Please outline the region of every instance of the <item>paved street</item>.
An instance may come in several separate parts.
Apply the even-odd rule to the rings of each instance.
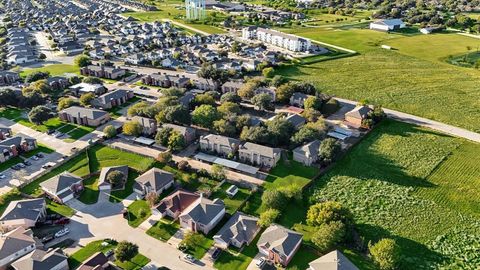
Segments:
[[[425,127],[445,133],[450,135],[467,139],[476,142],[480,143],[480,134],[471,131],[446,124],[436,121],[428,119],[405,113],[385,108],[383,108],[388,117],[396,120]],[[356,105],[359,102],[338,98],[336,98],[342,105],[345,104],[348,106]]]
[[[77,248],[70,248],[65,251],[72,253],[79,248],[79,246],[84,246],[94,240],[112,238],[118,241],[126,240],[137,244],[141,253],[151,259],[155,264],[165,266],[171,269],[183,269],[187,270],[194,269],[212,269],[201,262],[194,264],[188,263],[180,259],[183,253],[172,246],[149,236],[145,232],[144,228],[131,228],[123,217],[121,212],[124,207],[121,203],[114,204],[102,198],[99,202],[93,205],[86,205],[76,200],[69,204],[77,210],[76,214],[72,218],[71,222],[68,226],[72,232],[67,236],[79,242]]]

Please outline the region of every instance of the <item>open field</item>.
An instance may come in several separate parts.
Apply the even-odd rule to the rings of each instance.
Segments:
[[[447,269],[473,269],[480,264],[480,223],[478,217],[478,209],[473,206],[479,204],[480,198],[477,188],[480,165],[476,154],[480,146],[425,129],[402,123],[387,120],[372,132],[329,172],[318,180],[312,188],[310,201],[333,200],[341,202],[353,212],[360,234],[365,236],[366,241],[376,241],[383,237],[393,237],[402,248],[402,262],[400,269],[436,268],[443,265]],[[467,147],[473,152],[466,151]]]
[[[98,200],[99,193],[98,186],[98,176],[93,176],[86,179],[85,178],[83,182],[84,186],[84,189],[80,195],[81,196],[77,199],[80,201],[86,204],[95,204]]]
[[[66,64],[53,64],[51,65],[47,65],[43,67],[35,68],[24,68],[20,73],[20,77],[24,77],[31,73],[39,71],[44,72],[49,72],[51,76],[57,76],[62,75],[65,73],[75,73],[79,74],[79,69],[77,66]]]
[[[445,48],[432,50],[437,52],[429,57],[426,49],[422,56],[421,49],[416,50],[410,49],[410,55],[406,55],[406,51],[389,51],[377,48],[382,44],[392,42],[401,43],[413,39],[428,38],[437,36],[405,36],[358,29],[344,30],[323,29],[316,31],[299,29],[296,34],[360,51],[361,55],[347,58],[300,66],[291,65],[277,68],[276,72],[293,80],[299,80],[313,83],[323,92],[345,98],[356,100],[366,99],[370,102],[381,104],[386,107],[476,131],[480,131],[480,123],[477,119],[480,115],[480,92],[478,88],[480,74],[477,70],[461,68],[437,59],[452,46],[456,51],[467,50],[465,45],[452,45],[466,38],[458,35],[441,34],[437,46]],[[469,38],[475,43],[475,39]]]

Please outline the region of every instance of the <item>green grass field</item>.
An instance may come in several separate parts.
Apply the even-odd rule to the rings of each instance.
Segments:
[[[98,176],[93,176],[86,179],[85,178],[83,182],[84,186],[84,189],[80,195],[81,196],[77,199],[86,204],[95,204],[98,200],[99,193],[98,186]]]
[[[35,68],[24,68],[20,73],[20,77],[25,77],[29,74],[39,71],[44,72],[49,72],[51,76],[58,76],[62,75],[66,73],[75,73],[79,74],[79,69],[77,66],[66,64],[51,64],[53,65],[48,65],[43,67]]]
[[[147,202],[144,200],[137,200],[128,206],[128,210],[129,214],[127,217],[128,217],[128,224],[133,227],[137,227],[151,215],[151,211],[149,206]]]
[[[402,250],[402,262],[399,269],[438,268],[442,266],[446,269],[473,269],[480,264],[480,223],[478,217],[478,206],[480,198],[478,191],[478,175],[480,164],[477,153],[480,146],[425,129],[402,123],[387,120],[372,132],[329,172],[318,180],[312,190],[311,201],[336,200],[350,208],[354,215],[359,232],[368,240],[375,241],[383,237],[394,237]]]
[[[178,222],[164,219],[161,219],[150,228],[148,229],[146,233],[151,236],[157,239],[165,242],[169,240],[180,228],[180,226]]]
[[[137,270],[141,269],[150,262],[150,259],[139,253],[130,260],[129,261],[121,262],[117,260],[116,259],[115,264],[124,270]]]
[[[81,249],[77,251],[70,256],[69,255],[68,262],[71,270],[76,268],[83,262],[91,256],[97,252],[107,252],[107,251],[115,248],[117,243],[113,243],[113,242],[108,245],[102,247],[102,243],[105,241],[103,240],[97,240],[99,241],[95,241],[91,242]]]
[[[224,183],[220,188],[220,189],[215,192],[212,193],[211,198],[217,199],[215,198],[217,198],[221,199],[224,203],[226,208],[226,212],[230,214],[234,214],[244,202],[244,201],[248,199],[250,193],[249,189],[241,188],[240,187],[236,195],[230,198],[225,191],[232,185],[228,183]]]

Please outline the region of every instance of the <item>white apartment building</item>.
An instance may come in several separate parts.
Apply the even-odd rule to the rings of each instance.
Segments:
[[[293,35],[270,29],[251,26],[242,29],[242,37],[245,39],[256,39],[269,44],[286,49],[290,51],[299,52],[304,52],[309,50],[311,46],[311,40],[303,38]]]

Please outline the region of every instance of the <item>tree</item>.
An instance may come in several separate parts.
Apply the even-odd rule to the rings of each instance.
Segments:
[[[143,128],[139,122],[135,121],[127,121],[129,122],[125,122],[123,126],[123,133],[127,135],[137,137],[142,134]]]
[[[270,121],[267,121],[266,124],[267,128],[271,135],[270,144],[273,145],[281,144],[285,145],[289,143],[290,139],[290,138],[295,130],[292,124],[287,120],[284,118],[278,117]]]
[[[86,107],[91,105],[92,102],[95,98],[95,94],[93,93],[85,93],[80,96],[79,101],[81,105]]]
[[[292,84],[292,86],[294,90],[294,92],[300,92],[309,95],[313,95],[317,94],[317,91],[315,86],[310,83],[306,82],[296,82]]]
[[[272,99],[272,98],[269,94],[263,93],[259,94],[258,94],[252,97],[251,102],[253,104],[259,109],[262,110],[272,110],[274,109],[274,105]]]
[[[239,105],[233,102],[223,102],[217,109],[217,111],[224,117],[228,117],[233,115],[237,115],[241,113],[242,111]]]
[[[25,82],[27,83],[31,83],[40,80],[46,79],[50,76],[49,72],[45,72],[38,71],[28,74],[25,78]]]
[[[92,84],[103,84],[103,80],[99,78],[90,76],[83,78],[82,82]]]
[[[172,133],[173,129],[169,127],[165,127],[158,130],[156,135],[155,137],[155,141],[159,144],[164,145],[162,146],[167,146],[170,135]]]
[[[340,221],[333,221],[333,222],[320,225],[312,236],[312,241],[318,248],[320,252],[325,253],[329,252],[342,242],[343,242],[346,234],[346,229],[344,224]]]
[[[324,136],[327,128],[323,119],[321,119],[314,123],[311,123],[313,122],[308,123],[303,126],[292,136],[291,141],[293,143],[297,145],[298,145],[316,140],[322,139]]]
[[[188,109],[182,105],[171,105],[173,106],[168,106],[162,109],[160,107],[160,110],[156,116],[155,117],[158,123],[164,123],[169,122],[171,123],[190,124],[191,120],[191,117]]]
[[[196,95],[193,101],[194,104],[197,105],[207,104],[210,105],[215,105],[215,100],[211,95],[204,93],[205,94],[200,94]]]
[[[130,242],[124,241],[120,241],[122,242],[119,242],[116,249],[115,250],[115,258],[120,261],[122,262],[127,261],[131,259],[138,254],[138,247],[137,245]]]
[[[183,239],[180,244],[180,245],[185,247],[188,249],[193,249],[198,245],[204,241],[205,237],[199,233],[193,232],[190,231],[185,234]]]
[[[104,128],[103,132],[107,138],[112,138],[116,136],[117,134],[117,130],[112,125],[108,125]]]
[[[278,87],[284,83],[285,83],[285,78],[283,76],[279,75],[275,75],[272,79],[270,83],[271,86]]]
[[[307,213],[307,224],[314,226],[319,226],[323,224],[328,223],[335,221],[340,221],[346,224],[352,224],[353,220],[352,215],[348,209],[344,207],[339,203],[334,201],[328,201],[311,205]]]
[[[254,78],[249,80],[237,91],[238,95],[244,99],[248,100],[252,98],[253,97],[255,93],[255,89],[256,89],[260,86],[262,82],[261,79],[258,78]]]
[[[44,121],[48,120],[51,116],[51,110],[45,106],[37,106],[33,108],[32,108],[28,115],[30,122],[31,122],[38,125],[38,124],[42,124]]]
[[[273,77],[274,71],[272,67],[267,67],[262,70],[262,75],[267,78],[269,78]]]
[[[17,106],[19,102],[17,95],[12,89],[7,88],[5,89],[0,89],[0,106]]]
[[[219,180],[224,180],[226,177],[226,172],[225,168],[221,165],[217,164],[213,164],[211,168],[211,175],[215,178]]]
[[[192,119],[194,123],[200,126],[207,128],[211,128],[213,124],[213,122],[219,119],[219,116],[216,108],[210,105],[199,105],[192,113]]]
[[[155,206],[157,204],[159,197],[155,192],[150,192],[146,194],[145,198],[151,208]]]
[[[23,94],[24,93],[31,92],[37,92],[43,94],[48,94],[52,89],[45,79],[41,79],[43,80],[38,80],[32,83],[27,87],[22,89]]]
[[[67,108],[72,106],[75,105],[76,102],[71,98],[60,98],[57,106],[57,110],[60,111]]]
[[[90,58],[86,55],[80,55],[76,57],[75,56],[74,62],[76,66],[81,67],[85,67],[91,64],[91,62]]]
[[[307,109],[313,109],[319,111],[322,109],[322,99],[315,96],[309,96],[304,102],[304,108]]]
[[[45,104],[45,100],[44,99],[41,95],[40,93],[34,91],[34,92],[27,93],[22,96],[24,97],[20,99],[19,104],[20,107],[25,107],[30,108],[34,107],[38,105]]]
[[[159,153],[157,159],[160,163],[164,163],[165,164],[169,163],[172,159],[172,155],[169,151],[166,151]]]
[[[336,140],[332,138],[327,138],[321,142],[319,149],[319,153],[318,153],[320,161],[321,161],[328,164],[336,160],[341,152],[341,147],[340,143]]]
[[[275,209],[267,209],[267,210],[261,213],[259,218],[258,223],[259,226],[264,228],[270,226],[280,215],[280,211],[279,211]]]
[[[264,126],[254,126],[250,127],[244,126],[240,134],[240,139],[244,141],[249,141],[262,144],[272,144],[272,138],[273,136],[271,132]]]
[[[391,270],[395,269],[398,264],[400,258],[400,254],[399,247],[393,239],[385,238],[372,245],[369,242],[369,249],[370,255],[375,263],[378,265],[381,270]]]
[[[323,104],[321,112],[326,115],[330,115],[334,113],[338,110],[340,106],[337,100],[333,98],[330,98],[327,102]]]
[[[122,184],[126,176],[121,172],[117,170],[114,170],[109,173],[106,178],[107,181],[114,186],[117,186]]]
[[[240,103],[241,101],[241,97],[235,93],[231,92],[227,92],[221,96],[220,101],[222,103],[227,102]]]
[[[172,131],[174,132],[171,132],[169,137],[168,140],[168,148],[173,151],[177,151],[183,149],[185,146],[185,141],[183,135],[181,134],[177,131]]]
[[[267,206],[274,209],[280,210],[284,208],[287,202],[287,198],[286,197],[283,193],[278,190],[274,189],[270,189],[263,192],[261,199],[262,197],[262,203]]]
[[[221,120],[214,121],[213,124],[213,129],[220,134],[228,136],[231,136],[235,135],[237,131],[235,127],[228,121],[224,119],[219,119]]]
[[[285,103],[289,102],[290,98],[293,94],[294,92],[294,88],[292,84],[290,83],[285,83],[287,84],[280,85],[276,90],[276,98],[277,102],[281,103]]]

